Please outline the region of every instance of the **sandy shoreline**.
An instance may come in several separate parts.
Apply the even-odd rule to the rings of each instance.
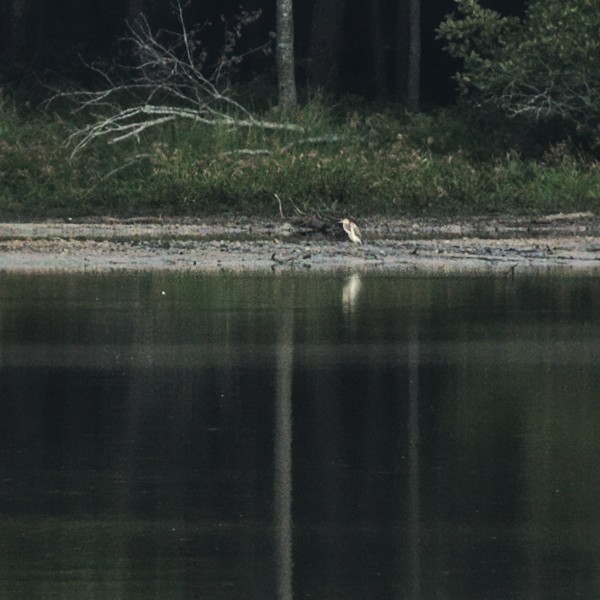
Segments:
[[[568,215],[551,215],[537,219],[499,218],[393,220],[367,219],[360,222],[366,242],[364,247],[324,237],[281,219],[219,218],[203,219],[125,220],[103,219],[82,222],[0,223],[0,272],[185,270],[202,271],[234,270],[239,271],[303,270],[386,271],[417,273],[490,273],[511,275],[527,272],[543,272],[600,274],[600,219],[589,213]]]

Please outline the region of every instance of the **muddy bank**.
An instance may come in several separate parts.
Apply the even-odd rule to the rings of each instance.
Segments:
[[[305,228],[297,221],[239,218],[184,219],[180,220],[123,220],[103,219],[84,222],[0,223],[0,271],[45,272],[65,270],[74,271],[144,270],[149,269],[215,271],[220,270],[366,270],[447,273],[495,273],[511,275],[527,272],[557,272],[600,273],[600,220],[590,213],[566,215],[551,215],[535,219],[500,218],[389,220],[375,218],[360,221],[366,242],[364,246],[356,246],[344,240],[332,239]]]

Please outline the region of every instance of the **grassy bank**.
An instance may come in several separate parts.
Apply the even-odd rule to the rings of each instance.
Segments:
[[[527,153],[510,150],[519,132],[510,132],[504,140],[493,126],[479,123],[454,109],[410,117],[388,108],[384,111],[334,107],[328,108],[317,100],[310,102],[292,118],[306,129],[304,133],[212,128],[184,123],[149,133],[138,140],[110,145],[96,143],[73,157],[65,141],[76,125],[71,115],[30,108],[5,100],[0,103],[0,219],[20,219],[106,215],[196,215],[225,212],[279,215],[278,195],[285,215],[300,211],[360,217],[372,213],[396,215],[447,215],[501,213],[513,214],[595,210],[600,206],[600,169],[593,159],[580,157],[564,144],[536,148],[529,143]]]

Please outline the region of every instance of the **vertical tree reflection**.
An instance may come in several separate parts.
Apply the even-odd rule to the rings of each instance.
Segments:
[[[276,353],[276,396],[275,419],[275,476],[274,480],[277,581],[277,597],[283,600],[291,599],[293,595],[292,585],[293,573],[292,544],[292,392],[293,357],[294,352],[293,339],[294,320],[292,299],[290,299],[283,312]]]
[[[419,332],[418,321],[416,317],[410,323],[409,327],[408,352],[408,384],[409,418],[408,424],[409,430],[409,484],[408,488],[409,500],[408,528],[409,536],[409,552],[411,572],[411,597],[418,600],[421,596],[421,566],[420,555],[421,551],[420,540],[421,532],[420,509],[419,421]]]

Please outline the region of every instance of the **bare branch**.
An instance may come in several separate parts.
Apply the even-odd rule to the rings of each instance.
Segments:
[[[68,142],[74,144],[72,157],[97,140],[104,139],[109,143],[116,143],[139,136],[144,131],[180,120],[186,120],[211,126],[224,126],[236,128],[253,128],[303,132],[303,128],[297,124],[266,120],[257,117],[229,94],[221,82],[226,80],[225,71],[232,68],[246,54],[234,55],[235,44],[243,25],[257,18],[257,13],[244,13],[235,26],[234,35],[230,35],[221,56],[213,68],[206,66],[208,54],[197,35],[203,28],[187,29],[184,18],[184,9],[179,0],[174,5],[179,31],[160,30],[154,33],[144,15],[137,16],[134,24],[129,24],[129,33],[124,41],[129,45],[136,60],[135,64],[122,66],[119,82],[107,70],[94,65],[89,65],[106,85],[103,89],[96,91],[83,90],[54,95],[51,101],[59,97],[67,97],[75,102],[76,111],[92,113],[95,121],[71,134]]]
[[[584,122],[596,111],[598,101],[593,91],[598,88],[598,80],[583,66],[576,65],[567,70],[558,70],[551,67],[542,56],[535,57],[536,70],[526,82],[523,77],[518,81],[510,81],[498,96],[499,105],[511,115],[531,117],[535,120],[547,119],[556,117],[576,123]],[[496,101],[494,97],[490,97],[490,101]]]

